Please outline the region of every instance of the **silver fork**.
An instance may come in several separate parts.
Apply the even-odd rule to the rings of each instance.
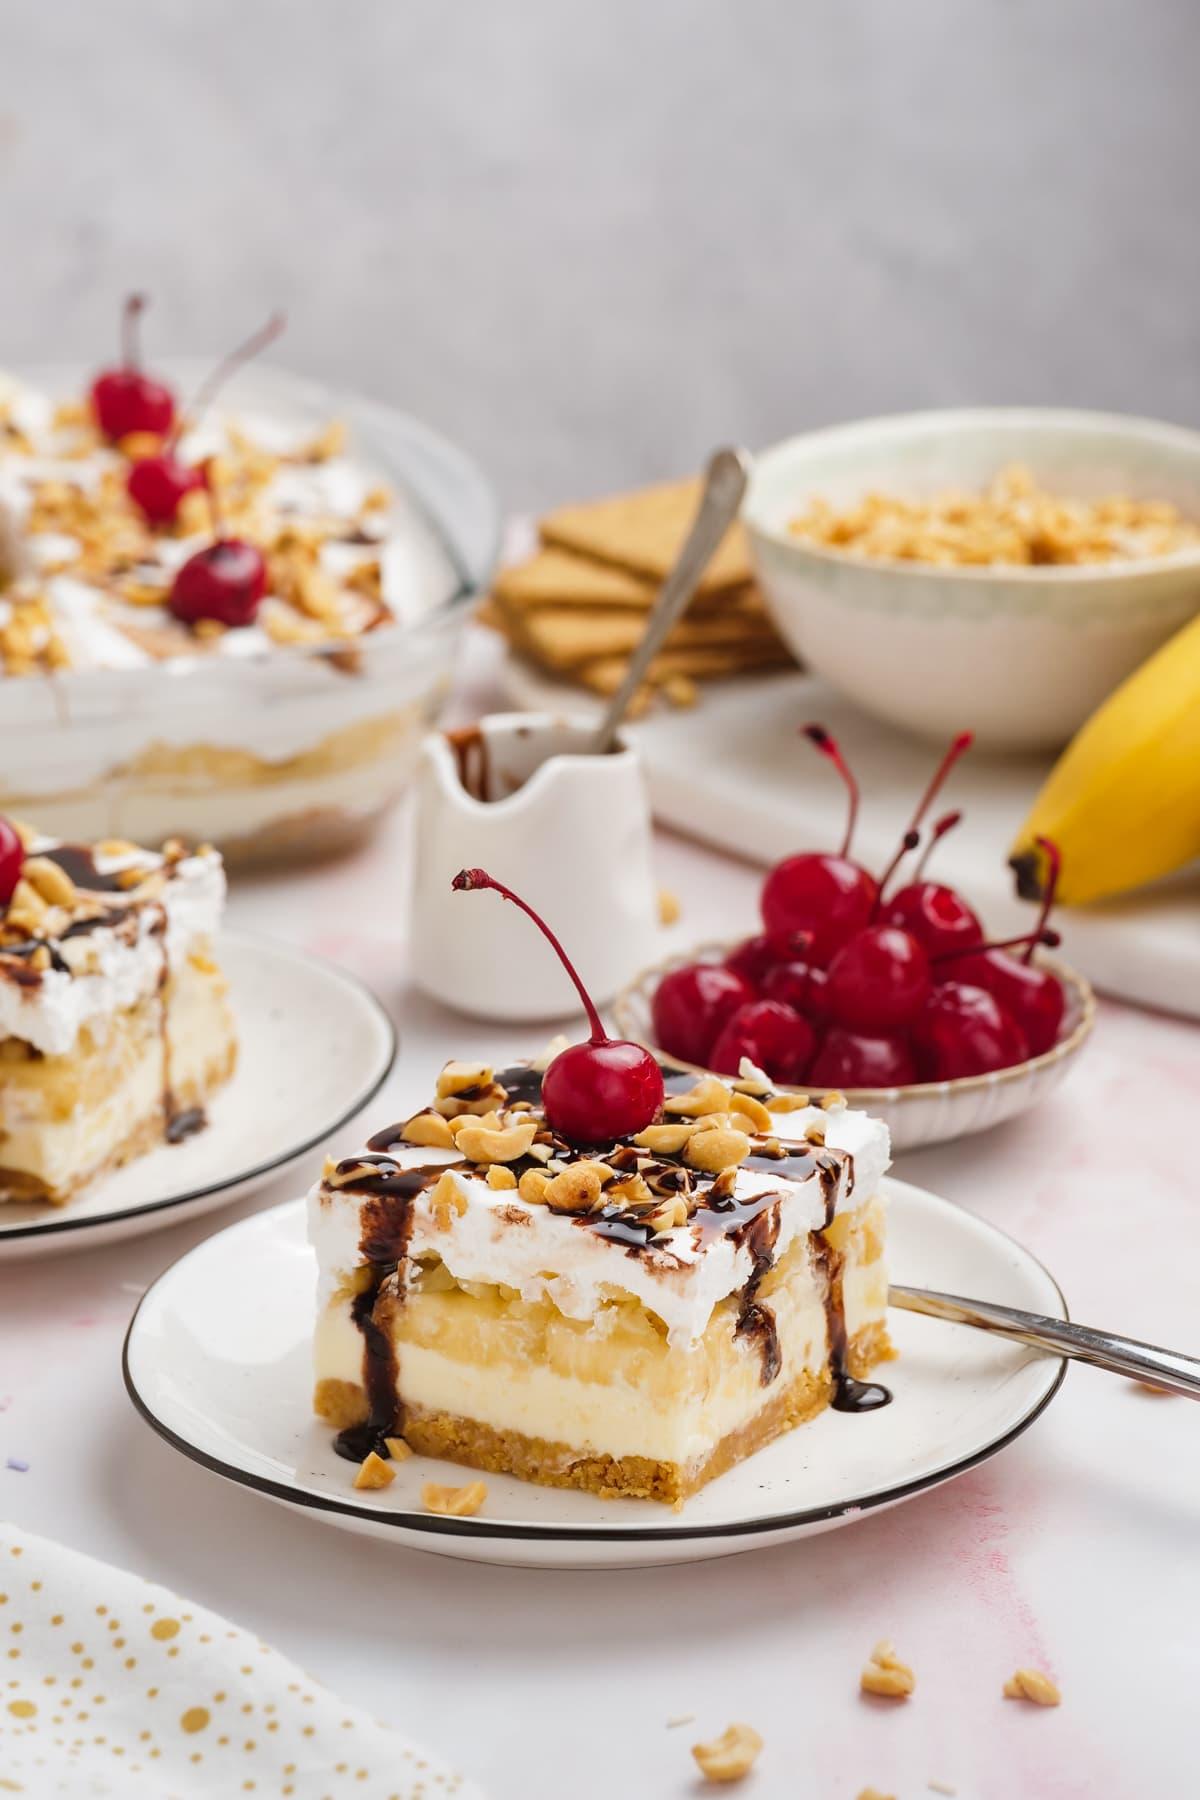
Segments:
[[[1178,1394],[1200,1400],[1200,1361],[1188,1356],[1097,1329],[996,1304],[895,1284],[889,1287],[889,1304],[903,1309],[988,1331],[1055,1355],[1077,1359],[1109,1371]]]

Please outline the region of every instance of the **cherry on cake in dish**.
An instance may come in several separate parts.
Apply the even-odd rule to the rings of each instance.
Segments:
[[[157,854],[114,839],[91,846],[64,843],[0,818],[0,1200],[67,1202],[85,1183],[165,1141],[178,1142],[203,1126],[208,1098],[234,1072],[236,1041],[223,978],[213,955],[213,938],[223,908],[225,884],[221,858],[211,849],[191,851],[174,841]]]
[[[337,1449],[351,1460],[388,1456],[400,1437],[414,1451],[550,1485],[677,1503],[751,1453],[829,1406],[866,1412],[889,1397],[865,1376],[888,1355],[882,1178],[888,1162],[887,1129],[832,1094],[819,1102],[777,1093],[748,1062],[730,1083],[634,1065],[636,1046],[613,1043],[592,1010],[592,1039],[498,1071],[483,1063],[448,1062],[426,1109],[371,1136],[361,1154],[330,1162],[309,1197],[309,1231],[320,1269],[315,1355],[315,1411],[338,1432]],[[463,886],[493,885],[472,870]]]
[[[239,401],[220,387],[225,378],[282,329],[277,316],[217,367],[209,381],[171,389],[141,368],[136,341],[127,341],[119,363],[66,394],[0,375],[0,699],[6,724],[5,804],[62,836],[91,838],[117,817],[130,837],[151,843],[176,830],[246,860],[312,855],[354,840],[394,798],[434,706],[452,653],[447,601],[463,577],[417,504],[383,484],[366,444],[351,445],[342,422],[320,418],[307,389],[274,371],[248,376]],[[144,302],[136,295],[126,317],[132,326]]]

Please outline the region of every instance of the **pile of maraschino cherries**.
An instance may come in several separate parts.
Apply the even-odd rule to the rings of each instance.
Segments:
[[[931,850],[962,816],[954,811],[935,820],[911,879],[895,887],[902,861],[922,846],[921,824],[955,763],[973,742],[969,732],[955,738],[926,789],[890,864],[878,878],[850,856],[860,794],[836,741],[819,725],[808,725],[803,734],[833,763],[846,785],[850,801],[844,840],[838,853],[805,852],[789,856],[769,871],[760,894],[763,932],[738,944],[722,962],[689,964],[664,975],[652,999],[655,1037],[660,1050],[683,1061],[733,1076],[746,1056],[778,1084],[841,1088],[880,1088],[982,1075],[1051,1050],[1060,1032],[1066,998],[1053,971],[1033,961],[1035,947],[1060,942],[1047,923],[1058,877],[1059,854],[1050,840],[1038,839],[1049,869],[1038,924],[1022,937],[988,944],[976,913],[954,889],[926,878],[925,867]]]
[[[129,498],[153,530],[170,530],[176,526],[184,499],[192,492],[207,491],[213,519],[213,539],[178,567],[165,603],[179,622],[193,626],[207,619],[230,629],[252,624],[267,587],[267,565],[257,546],[224,533],[206,466],[184,462],[179,453],[179,441],[185,427],[194,427],[224,382],[243,364],[271,343],[284,328],[283,314],[277,314],[218,365],[185,411],[178,410],[171,388],[142,371],[138,325],[147,302],[143,294],[131,294],[124,304],[121,363],[98,374],[89,390],[92,411],[101,434],[132,455],[125,482]]]

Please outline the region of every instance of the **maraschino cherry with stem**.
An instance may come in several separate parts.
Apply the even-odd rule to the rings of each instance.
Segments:
[[[846,829],[839,853],[804,852],[789,856],[772,869],[763,884],[760,906],[767,937],[780,942],[799,930],[813,934],[809,960],[823,965],[847,938],[870,920],[879,892],[875,879],[850,856],[859,803],[858,786],[835,740],[821,725],[811,724],[801,728],[811,743],[834,764],[847,789],[849,799]]]
[[[552,1060],[542,1076],[542,1100],[545,1116],[552,1129],[574,1145],[599,1145],[639,1133],[655,1119],[664,1104],[665,1092],[661,1069],[652,1054],[641,1045],[608,1037],[593,1001],[556,935],[526,901],[483,869],[462,869],[451,882],[454,892],[492,890],[518,907],[531,919],[552,946],[578,993],[592,1032],[587,1042],[569,1046]]]
[[[978,917],[953,888],[923,879],[923,869],[933,848],[961,820],[961,813],[951,813],[938,820],[913,879],[891,898],[880,898],[880,916],[883,923],[899,927],[912,935],[931,958],[948,950],[981,942],[984,933]],[[905,844],[916,848],[916,831],[958,759],[973,745],[973,733],[961,732],[951,742],[922,797],[905,834]]]
[[[836,1021],[855,1030],[886,1032],[907,1025],[925,1003],[933,984],[929,960],[916,938],[897,926],[875,924],[855,933],[837,952],[829,965],[823,996],[826,1011]]]
[[[728,1019],[714,1042],[707,1065],[718,1073],[736,1077],[745,1057],[776,1080],[786,1084],[799,1082],[805,1079],[816,1041],[815,1033],[810,1023],[789,1007],[773,1000],[761,999],[740,1008]]]
[[[1060,863],[1059,849],[1050,839],[1040,838],[1036,841],[1046,856],[1050,868],[1037,924],[1031,932],[1006,942],[983,945],[964,954],[940,958],[934,965],[935,980],[951,979],[989,990],[1024,1033],[1031,1056],[1043,1055],[1057,1042],[1065,1009],[1065,993],[1061,982],[1053,972],[1031,961],[1036,946],[1057,947],[1059,935],[1047,927],[1054,901]],[[1012,949],[1024,950],[1020,957],[1007,953]]]
[[[233,629],[252,625],[267,587],[267,566],[261,551],[251,542],[223,535],[217,497],[212,484],[207,485],[214,530],[213,541],[187,559],[175,573],[167,601],[169,611],[183,623],[193,625],[207,619]]]
[[[670,1055],[686,1063],[703,1064],[721,1028],[733,1012],[756,999],[756,989],[732,968],[718,963],[696,963],[669,971],[657,985],[652,1004],[652,1017],[656,1043]]]
[[[24,844],[18,832],[8,819],[0,815],[0,907],[6,907],[11,902],[22,873],[25,856]]]
[[[841,1026],[834,1026],[825,1034],[811,1065],[808,1078],[814,1085],[839,1089],[907,1086],[917,1080],[916,1064],[907,1040],[899,1035],[859,1033]]]
[[[737,944],[724,958],[724,965],[735,972],[756,989],[762,989],[771,970],[782,957],[789,959],[803,957],[811,946],[812,934],[808,932],[791,933],[786,940],[769,937],[765,932],[750,936]]]
[[[935,988],[910,1029],[921,1079],[941,1081],[979,1075],[1026,1061],[1030,1050],[1022,1029],[989,991],[968,983],[950,980]]]
[[[90,394],[93,411],[102,435],[115,442],[136,433],[147,433],[162,437],[170,431],[175,415],[174,397],[169,387],[143,373],[140,361],[139,320],[148,302],[144,293],[132,293],[125,300],[122,317],[122,355],[120,365],[103,371],[93,381]]]
[[[282,312],[273,314],[266,324],[228,355],[204,381],[188,409],[176,421],[160,450],[133,463],[126,480],[129,495],[151,525],[164,526],[174,523],[184,496],[205,486],[204,466],[184,463],[175,452],[184,427],[194,428],[222,385],[239,367],[262,351],[281,334],[287,320]]]

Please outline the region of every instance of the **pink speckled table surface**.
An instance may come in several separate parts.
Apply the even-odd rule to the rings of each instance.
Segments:
[[[176,1455],[136,1418],[120,1383],[120,1344],[138,1293],[183,1250],[241,1213],[301,1191],[296,1178],[228,1212],[107,1249],[0,1270],[0,1515],[136,1570],[248,1625],[336,1691],[443,1750],[502,1800],[698,1795],[688,1744],[740,1718],[757,1726],[767,1746],[744,1792],[761,1800],[852,1800],[867,1785],[906,1800],[932,1792],[976,1800],[1178,1800],[1200,1793],[1195,1703],[1200,1678],[1200,1411],[1077,1366],[1043,1419],[1003,1454],[937,1492],[842,1531],[773,1550],[683,1568],[598,1574],[531,1572],[457,1563],[342,1534],[224,1483]],[[983,1137],[900,1158],[897,1173],[975,1210],[1027,1243],[1058,1277],[1075,1317],[1194,1352],[1199,1346],[1200,1199],[1186,1137],[1200,1107],[1200,1033],[1194,1025],[1107,1003],[1079,1069],[1043,1109]],[[401,1056],[377,1110],[391,1116],[425,1097],[431,1068],[452,1053],[540,1047],[545,1031],[481,1032],[418,995],[406,977],[406,818],[400,813],[366,853],[298,877],[262,877],[234,891],[230,922],[271,932],[343,963],[374,985],[401,1028]],[[728,932],[754,916],[757,872],[666,833],[658,838],[659,876],[684,902],[669,946]],[[901,1705],[859,1697],[856,1680],[868,1649],[889,1636],[918,1675],[914,1697]],[[1064,1703],[1046,1711],[1000,1698],[1005,1677],[1027,1663],[1053,1672]],[[491,698],[478,675],[459,698],[460,712]]]

